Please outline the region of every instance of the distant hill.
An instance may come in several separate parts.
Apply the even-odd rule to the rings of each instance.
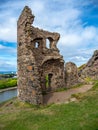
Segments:
[[[16,74],[16,71],[0,71],[0,74]]]

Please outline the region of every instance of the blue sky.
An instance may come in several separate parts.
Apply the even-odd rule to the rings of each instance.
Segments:
[[[82,64],[86,63],[93,53],[94,50],[98,49],[98,0],[46,0],[4,0],[0,0],[0,71],[12,71],[17,69],[17,21],[19,16],[25,5],[27,5],[31,8],[33,13],[35,16],[35,20],[33,25],[44,29],[52,32],[56,32],[60,33],[60,39],[58,43],[58,47],[60,51],[64,58],[65,62],[71,61],[75,63],[79,66]]]

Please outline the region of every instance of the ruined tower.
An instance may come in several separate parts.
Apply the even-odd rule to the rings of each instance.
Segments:
[[[17,25],[17,30],[18,50],[18,97],[23,101],[30,102],[28,103],[35,104],[43,104],[43,92],[50,92],[62,87],[64,87],[64,62],[63,58],[59,53],[59,51],[57,47],[57,43],[60,37],[61,36],[57,33],[45,31],[41,29],[35,28],[32,24],[34,20],[34,15],[32,15],[32,13],[29,7],[26,6],[23,10],[18,20]],[[47,45],[47,40],[49,43],[49,48],[47,48],[46,43]]]

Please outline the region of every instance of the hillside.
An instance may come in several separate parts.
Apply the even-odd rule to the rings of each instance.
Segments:
[[[28,103],[19,102],[18,99],[14,99],[4,103],[0,105],[0,130],[97,130],[98,128],[98,81],[94,81],[94,85],[92,89],[85,93],[79,94],[73,94],[72,97],[75,97],[77,100],[75,102],[71,102],[67,104],[52,104],[48,106],[41,106],[39,107],[27,104]]]
[[[95,50],[94,54],[93,55],[87,63],[88,64],[85,64],[79,68],[79,75],[82,79],[89,78],[98,80],[98,50]]]

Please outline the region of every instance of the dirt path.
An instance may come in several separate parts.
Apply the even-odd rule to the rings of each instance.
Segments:
[[[44,102],[45,104],[58,103],[63,103],[67,101],[69,100],[67,99],[71,98],[72,93],[73,94],[83,93],[91,89],[92,87],[92,85],[84,85],[84,86],[77,88],[73,88],[66,91],[60,92],[58,92],[50,93],[44,96]]]

